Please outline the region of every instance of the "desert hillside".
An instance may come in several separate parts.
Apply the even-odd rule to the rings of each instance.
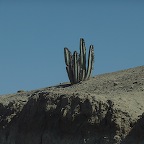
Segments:
[[[144,142],[144,72],[144,66],[133,68],[116,72],[104,74],[93,77],[88,80],[71,86],[69,83],[64,83],[54,86],[36,90],[28,91],[19,91],[15,94],[3,95],[0,96],[0,144],[143,144]]]

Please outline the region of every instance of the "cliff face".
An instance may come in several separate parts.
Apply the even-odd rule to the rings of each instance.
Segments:
[[[86,144],[136,144],[140,144],[144,143],[144,130],[143,126],[144,120],[143,114],[144,110],[144,66],[113,73],[96,76],[87,81],[71,86],[65,83],[57,86],[26,92],[22,92],[10,95],[0,96],[0,144]]]

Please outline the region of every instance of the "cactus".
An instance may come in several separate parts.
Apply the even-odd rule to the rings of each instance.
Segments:
[[[69,79],[71,84],[75,84],[81,82],[79,81],[83,81],[89,79],[90,76],[93,68],[94,60],[94,49],[93,45],[90,45],[88,57],[88,61],[87,68],[86,67],[86,50],[85,43],[83,38],[81,38],[80,41],[80,52],[79,56],[78,54],[75,50],[73,54],[73,56],[71,53],[68,48],[64,48],[64,53],[66,68]]]

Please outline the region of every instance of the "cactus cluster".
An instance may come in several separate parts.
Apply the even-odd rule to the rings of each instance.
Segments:
[[[94,60],[94,49],[93,45],[90,45],[88,57],[88,61],[86,65],[86,50],[85,43],[83,38],[81,38],[80,41],[80,54],[77,53],[77,51],[74,51],[73,56],[71,53],[68,48],[64,48],[64,53],[66,68],[67,73],[71,84],[75,84],[80,82],[81,81],[87,80],[90,76],[93,68]]]

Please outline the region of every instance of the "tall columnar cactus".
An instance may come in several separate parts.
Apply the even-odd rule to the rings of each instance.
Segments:
[[[68,48],[64,48],[64,53],[66,68],[70,82],[72,83],[70,84],[75,84],[81,82],[79,81],[83,81],[89,79],[90,76],[93,68],[94,60],[94,49],[93,45],[90,45],[88,57],[87,67],[86,64],[86,50],[85,43],[83,38],[81,38],[80,41],[80,54],[78,54],[75,50],[73,54],[73,56],[71,53]]]

